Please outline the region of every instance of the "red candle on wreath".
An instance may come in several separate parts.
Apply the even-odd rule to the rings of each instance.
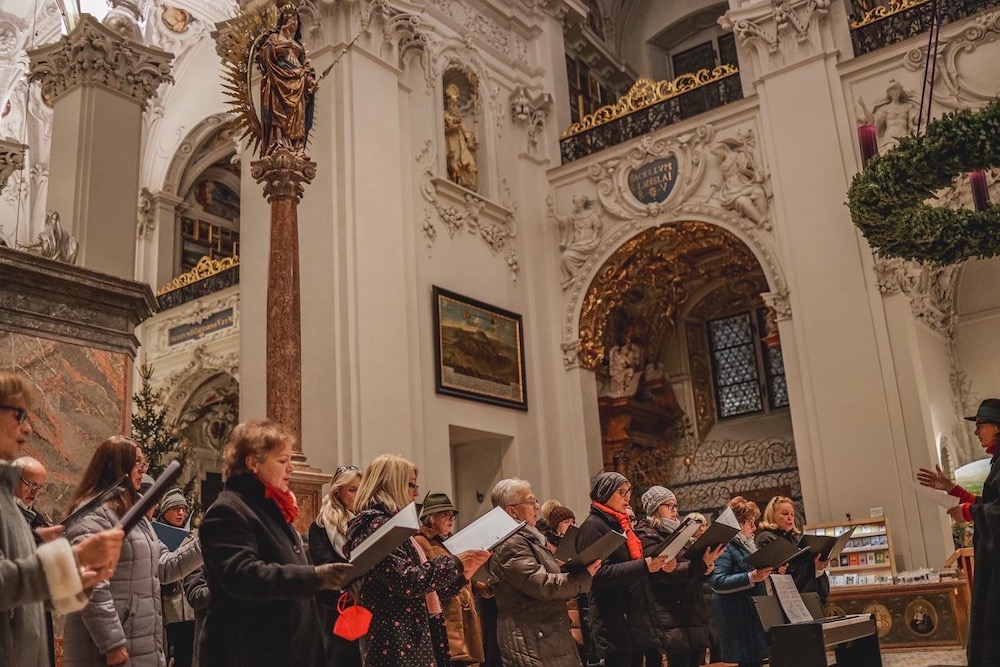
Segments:
[[[877,132],[875,126],[871,124],[864,124],[857,128],[863,167],[866,166],[868,161],[873,157],[878,154],[878,149]]]
[[[986,180],[986,175],[984,170],[977,170],[968,173],[970,182],[974,207],[977,212],[985,211],[990,206],[989,193]]]

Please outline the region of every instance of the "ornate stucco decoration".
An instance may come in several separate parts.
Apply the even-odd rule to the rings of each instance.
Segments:
[[[976,16],[961,26],[961,31],[944,37],[940,46],[936,69],[937,75],[934,88],[934,103],[948,109],[979,108],[995,98],[1000,81],[996,75],[995,65],[1000,37],[1000,9]],[[927,58],[927,46],[910,49],[902,58],[905,69],[922,74]],[[984,73],[994,74],[984,77]]]
[[[467,39],[469,45],[481,48],[505,64],[533,76],[541,73],[538,69],[530,66],[529,55],[529,41],[532,35],[527,26],[515,20],[509,15],[505,16],[491,7],[473,0],[428,0],[426,9],[427,13]]]
[[[552,96],[547,93],[532,95],[525,86],[520,86],[513,91],[510,96],[512,117],[515,125],[524,128],[527,134],[527,150],[529,155],[533,155],[537,152],[539,135],[543,128],[545,119],[552,110],[553,102]]]
[[[4,190],[11,175],[21,170],[24,165],[24,153],[26,149],[24,145],[14,142],[4,140],[0,140],[0,191]]]
[[[176,388],[169,398],[169,405],[179,407],[184,404],[191,394],[210,375],[219,372],[224,372],[230,375],[238,381],[240,376],[239,350],[227,353],[216,355],[207,350],[208,343],[203,341],[189,351],[191,358],[187,365],[174,371],[164,380],[163,385]]]
[[[902,293],[908,297],[914,317],[941,335],[950,338],[953,332],[955,316],[955,290],[960,264],[944,266],[892,258],[877,256],[874,266],[878,287],[884,297]]]
[[[139,194],[137,220],[137,238],[142,239],[152,234],[155,230],[154,194],[147,188],[142,187]]]
[[[132,98],[144,108],[163,82],[173,82],[169,67],[174,55],[141,45],[104,26],[88,15],[83,15],[74,31],[53,44],[28,52],[31,63],[31,80],[41,82],[44,96],[54,103],[81,85],[98,85]]]
[[[828,15],[830,0],[764,0],[743,6],[740,10],[729,10],[718,21],[724,30],[731,30],[743,44],[754,47],[756,74],[760,76],[820,52],[822,41],[820,33],[820,24]]]
[[[178,352],[186,353],[192,349],[220,337],[238,335],[241,318],[239,289],[224,292],[218,292],[203,298],[189,302],[169,317],[156,317],[150,323],[150,331],[144,341],[148,359],[154,360],[168,353],[172,354]],[[177,327],[200,324],[213,315],[231,309],[233,314],[233,325],[171,346],[169,336],[171,330]]]
[[[774,314],[776,321],[784,321],[792,319],[792,310],[789,291],[785,287],[777,291],[761,293],[761,297],[768,308]]]

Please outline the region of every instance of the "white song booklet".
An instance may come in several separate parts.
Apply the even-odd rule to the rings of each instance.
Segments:
[[[470,550],[492,551],[526,524],[515,520],[503,509],[498,506],[443,542],[444,546],[453,554],[457,555]]]

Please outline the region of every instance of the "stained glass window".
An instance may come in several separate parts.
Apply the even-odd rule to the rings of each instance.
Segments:
[[[708,321],[708,332],[712,355],[713,376],[719,417],[723,418],[760,412],[764,409],[757,362],[755,328],[749,312]]]

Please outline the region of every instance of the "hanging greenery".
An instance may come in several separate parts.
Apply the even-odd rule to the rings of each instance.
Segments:
[[[848,192],[848,204],[854,224],[862,231],[871,246],[883,256],[948,264],[975,257],[989,257],[1000,255],[1000,205],[995,203],[982,212],[931,206],[925,202],[970,171],[1000,167],[1000,98],[978,111],[964,110],[948,114],[928,124],[924,135],[902,137],[895,148],[870,160],[865,168],[854,177]]]

